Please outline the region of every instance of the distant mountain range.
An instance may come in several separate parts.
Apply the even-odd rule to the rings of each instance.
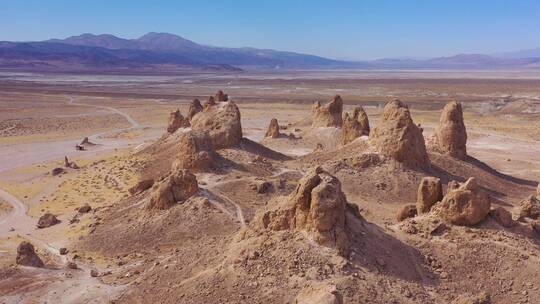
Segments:
[[[493,56],[478,54],[461,54],[456,56],[427,59],[383,59],[368,61],[354,61],[336,60],[312,55],[266,49],[245,48],[228,48],[202,45],[173,34],[152,32],[136,39],[126,39],[107,34],[98,35],[84,34],[63,39],[54,39],[37,42],[0,42],[0,68],[11,70],[72,71],[153,71],[161,72],[183,70],[187,69],[237,71],[244,69],[368,69],[484,69],[540,68],[540,49],[527,50]]]

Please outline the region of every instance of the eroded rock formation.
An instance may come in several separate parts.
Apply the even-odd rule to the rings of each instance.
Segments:
[[[44,267],[44,263],[35,252],[34,246],[30,242],[24,241],[18,245],[17,249],[16,264],[19,265],[34,267]]]
[[[210,138],[206,132],[189,131],[183,134],[180,138],[178,145],[178,152],[176,160],[174,162],[174,167],[181,169],[189,169],[195,171],[204,171],[210,169],[213,165],[215,157],[214,149]]]
[[[272,118],[269,126],[265,135],[265,137],[276,138],[278,138],[280,135],[279,125],[277,120],[276,118]]]
[[[203,107],[199,99],[194,99],[190,105],[188,111],[187,118],[190,123],[192,119],[195,115],[203,110]]]
[[[309,236],[321,245],[337,249],[342,255],[348,251],[349,239],[346,233],[346,213],[347,203],[346,198],[341,189],[341,183],[337,178],[317,167],[309,172],[300,181],[295,191],[286,200],[273,209],[265,211],[256,222],[265,229],[275,230],[300,229],[308,232]]]
[[[219,90],[215,95],[215,101],[219,102],[223,102],[228,101],[228,95],[226,94],[221,90]]]
[[[351,117],[349,113],[345,113],[343,120],[343,124],[342,137],[341,141],[343,145],[351,142],[357,138],[363,135],[369,135],[370,131],[369,121],[366,113],[362,107],[356,107]]]
[[[521,201],[519,205],[520,205],[519,210],[518,219],[522,220],[525,218],[536,219],[540,218],[540,199],[539,199],[533,195],[528,196],[528,197]]]
[[[442,184],[439,178],[433,177],[424,177],[421,181],[417,193],[417,197],[416,208],[419,213],[426,213],[430,211],[432,206],[436,203],[442,200],[443,197]]]
[[[193,117],[191,123],[193,130],[207,132],[209,136],[214,148],[217,149],[232,147],[238,145],[242,138],[242,132],[240,111],[235,103],[231,101],[226,102],[221,102],[204,108],[204,110]]]
[[[171,112],[169,118],[168,122],[167,131],[169,133],[173,133],[180,128],[187,127],[189,127],[189,122],[181,113],[179,109],[175,111]]]
[[[429,169],[430,163],[426,149],[424,138],[420,129],[413,121],[407,105],[397,99],[387,103],[385,107],[380,121],[376,127],[371,131],[369,140],[372,146],[382,155],[393,159],[398,162],[403,164],[408,167],[418,169]]]
[[[475,178],[471,177],[457,188],[449,189],[442,201],[435,206],[436,212],[446,221],[454,225],[471,226],[476,224],[483,220],[490,211],[491,204],[491,200],[489,195],[480,189]]]
[[[173,168],[172,173],[157,185],[147,206],[148,209],[167,209],[179,202],[183,202],[198,192],[198,184],[195,175],[188,170],[183,169]]]
[[[464,123],[463,114],[461,103],[454,101],[447,104],[444,108],[441,115],[439,125],[434,136],[434,142],[438,151],[459,159],[464,159],[467,154],[466,146],[467,136],[466,128]]]
[[[408,218],[411,218],[416,216],[418,212],[417,211],[417,207],[413,204],[407,204],[400,208],[396,216],[397,222],[402,221]]]
[[[336,95],[331,102],[325,105],[321,105],[319,101],[315,103],[313,109],[313,118],[312,127],[341,127],[343,123],[342,115],[343,107],[343,102],[340,96]]]

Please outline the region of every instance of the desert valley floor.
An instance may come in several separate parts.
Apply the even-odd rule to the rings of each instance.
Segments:
[[[182,75],[95,75],[18,73],[0,72],[0,303],[464,303],[540,303],[540,73],[528,71],[285,71],[220,73],[187,72]],[[353,113],[369,120],[368,129]],[[192,101],[199,98],[200,108]]]

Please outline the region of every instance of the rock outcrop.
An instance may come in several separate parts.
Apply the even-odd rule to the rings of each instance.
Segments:
[[[520,202],[518,218],[520,220],[526,219],[524,218],[536,219],[540,218],[540,199],[539,199],[533,195],[531,195],[526,198]]]
[[[198,192],[198,184],[195,175],[188,170],[183,169],[173,168],[172,173],[157,185],[147,206],[148,209],[160,209],[162,210],[167,209],[173,206],[178,202],[183,202]]]
[[[411,218],[416,216],[418,212],[417,211],[417,206],[413,204],[407,204],[400,208],[397,213],[396,218],[398,222],[402,221],[408,218]]]
[[[475,225],[484,219],[488,214],[490,212],[491,202],[490,196],[479,188],[475,178],[471,177],[467,181],[456,188],[452,189],[448,189],[447,193],[444,197],[441,202],[437,204],[434,208],[437,214],[446,221],[454,225],[469,226]]]
[[[34,246],[30,242],[24,241],[18,245],[17,249],[16,264],[18,265],[34,267],[44,267],[44,263],[35,252]]]
[[[341,189],[341,183],[337,178],[317,167],[309,172],[300,180],[296,189],[293,193],[277,206],[270,210],[265,211],[255,222],[263,228],[278,231],[282,230],[295,229],[306,231],[310,237],[320,244],[327,247],[336,248],[340,254],[346,254],[349,247],[349,239],[346,232],[346,213],[347,203],[346,198]]]
[[[189,120],[186,119],[181,113],[179,109],[177,111],[171,112],[169,118],[168,122],[167,131],[169,133],[173,133],[179,129],[185,127],[189,127]]]
[[[435,132],[434,139],[434,143],[436,146],[436,150],[443,153],[459,159],[464,159],[467,154],[466,146],[467,136],[466,128],[464,123],[463,114],[461,103],[454,101],[447,104],[444,108],[441,115],[439,125]]]
[[[196,98],[196,99],[193,100],[189,107],[187,117],[188,121],[192,122],[191,121],[192,119],[195,115],[203,110],[203,106],[201,104],[200,100]]]
[[[203,109],[216,105],[215,98],[213,96],[209,96],[208,100],[205,103],[203,107]]]
[[[191,122],[192,130],[197,131],[207,132],[209,136],[214,148],[217,149],[232,147],[238,145],[242,138],[242,132],[240,111],[235,103],[231,101],[226,102],[221,102],[214,105],[205,107],[202,112],[199,113],[193,117]]]
[[[181,135],[178,145],[178,153],[173,166],[180,169],[189,169],[193,171],[205,171],[211,168],[214,164],[215,154],[213,146],[210,138],[206,132],[189,131]]]
[[[46,213],[40,217],[37,224],[37,228],[41,228],[40,229],[49,227],[57,224],[61,222],[56,217],[56,216],[50,213]]]
[[[224,102],[228,101],[228,95],[226,94],[221,90],[219,90],[215,95],[215,101],[220,102]]]
[[[511,213],[505,209],[501,207],[498,207],[490,211],[490,214],[493,219],[497,222],[504,227],[511,227],[514,223]]]
[[[315,103],[313,109],[313,118],[312,127],[341,127],[343,123],[342,115],[343,107],[343,102],[340,96],[336,95],[331,102],[323,106],[318,102]]]
[[[144,179],[137,182],[137,184],[130,188],[128,190],[131,195],[134,195],[142,192],[152,187],[154,183],[154,179],[150,178],[148,179]]]
[[[442,200],[443,197],[442,184],[439,178],[433,177],[424,177],[421,181],[417,193],[417,197],[416,208],[419,213],[426,213],[430,211],[432,206],[436,203]]]
[[[276,118],[272,118],[270,122],[270,124],[264,137],[277,138],[281,135],[280,134],[279,126],[278,122]]]
[[[390,158],[410,168],[417,169],[429,169],[430,163],[426,149],[425,142],[420,128],[413,122],[407,105],[397,99],[387,103],[385,107],[380,121],[376,127],[371,131],[369,139],[372,146],[376,149],[379,154]]]
[[[362,107],[356,107],[351,117],[349,113],[345,113],[343,120],[342,135],[341,141],[343,145],[347,144],[351,142],[357,138],[363,135],[369,135],[370,129],[368,117],[366,113]]]

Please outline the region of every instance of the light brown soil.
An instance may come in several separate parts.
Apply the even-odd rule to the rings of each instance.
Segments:
[[[540,176],[540,80],[528,75],[471,73],[467,74],[445,73],[308,72],[260,73],[233,75],[188,74],[175,77],[122,76],[110,83],[87,76],[94,85],[34,79],[32,85],[14,78],[0,81],[0,102],[8,110],[0,114],[0,128],[6,135],[0,148],[0,188],[13,196],[11,203],[28,209],[3,215],[0,207],[0,299],[7,303],[84,303],[88,302],[145,303],[292,303],[301,290],[318,282],[335,286],[344,303],[448,303],[460,295],[487,292],[494,303],[536,303],[540,301],[540,236],[534,232],[527,220],[505,228],[489,217],[473,228],[448,225],[431,213],[397,223],[394,216],[403,205],[415,203],[418,184],[423,176],[439,176],[445,188],[449,181],[475,177],[482,189],[493,197],[492,206],[514,211],[522,198],[534,193]],[[463,103],[468,136],[468,157],[462,161],[430,151],[431,168],[427,170],[409,170],[376,156],[365,136],[341,147],[339,128],[311,128],[311,100],[326,100],[338,93],[344,98],[346,112],[359,103],[367,112],[372,128],[378,124],[384,100],[397,95],[410,105],[414,122],[422,124],[424,138],[430,138],[445,102],[455,97]],[[168,210],[145,210],[151,190],[130,197],[127,189],[143,178],[159,178],[168,173],[176,154],[175,142],[164,137],[169,112],[178,108],[185,114],[192,97],[204,98],[221,88],[240,106],[244,138],[238,147],[219,150],[217,167],[213,171],[196,173],[200,189],[196,195]],[[319,245],[300,231],[255,232],[255,215],[294,191],[296,184],[309,168],[320,165],[340,180],[348,202],[359,207],[361,219],[356,220],[351,253],[343,258],[334,250]],[[50,267],[41,271],[14,266],[15,248],[23,238],[33,243]],[[62,223],[42,230],[34,229],[38,217],[45,212],[55,213]],[[53,177],[49,171],[62,165],[64,153],[81,167]],[[262,139],[272,117],[278,118],[283,137]],[[82,152],[72,151],[73,144],[88,135],[97,144]],[[94,210],[80,216],[75,209],[87,202]],[[64,270],[66,261],[75,260],[83,270]],[[263,193],[257,192],[257,184],[270,181],[271,187]],[[67,257],[57,255],[60,247],[68,247]],[[89,269],[99,270],[99,278],[90,278]]]

